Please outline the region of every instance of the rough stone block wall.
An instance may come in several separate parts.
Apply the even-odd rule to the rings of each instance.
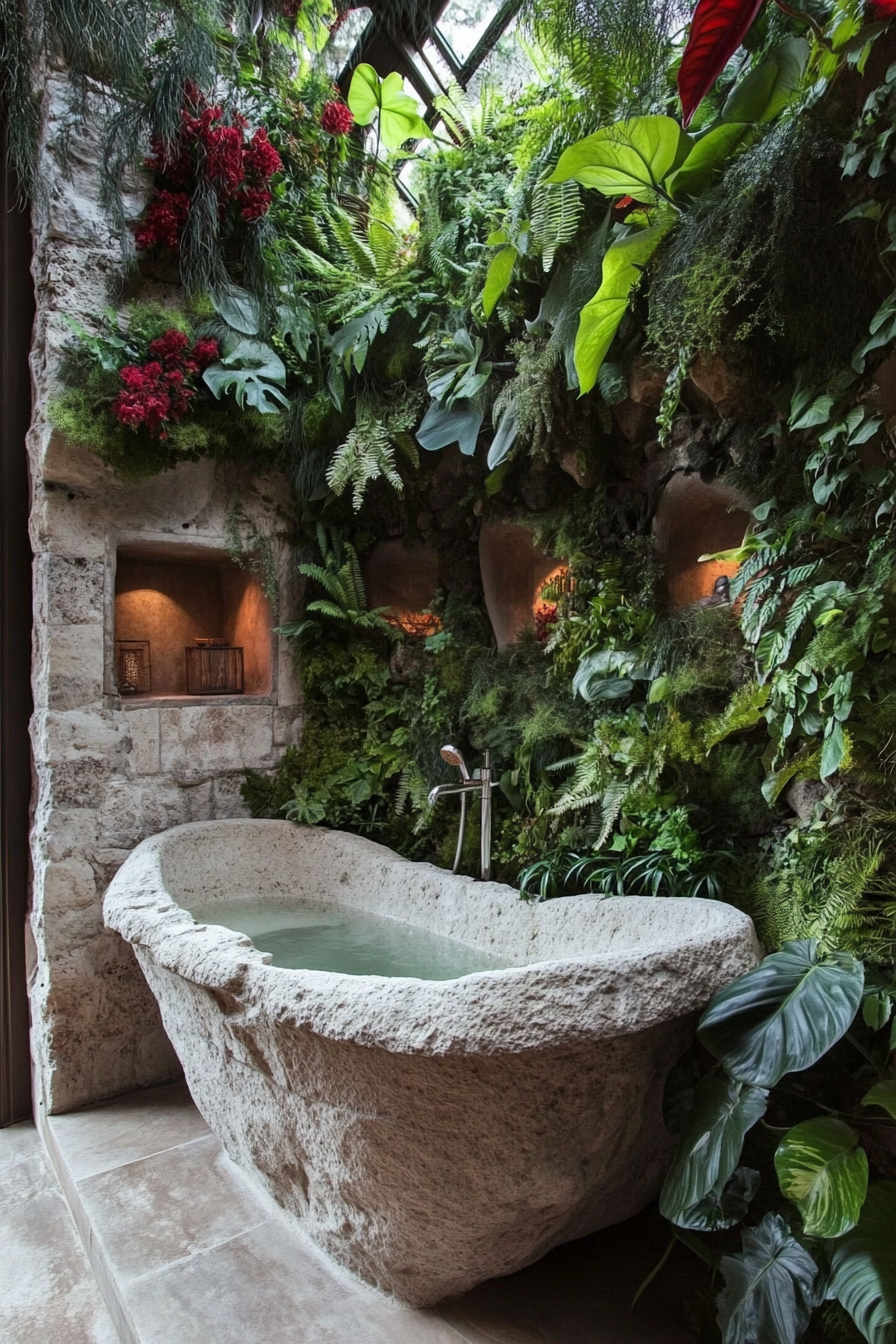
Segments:
[[[174,1076],[179,1070],[152,997],[128,945],[102,925],[102,899],[106,886],[132,847],[150,835],[180,823],[245,814],[238,788],[245,768],[270,769],[301,731],[300,696],[288,648],[275,640],[272,695],[234,703],[157,704],[121,701],[112,674],[115,556],[119,543],[184,544],[224,550],[226,510],[235,496],[263,534],[282,535],[289,508],[289,489],[276,474],[260,478],[206,461],[188,464],[139,484],[124,484],[92,454],[67,444],[50,426],[46,410],[68,330],[62,316],[102,312],[120,268],[120,245],[100,207],[97,146],[88,135],[69,137],[70,175],[63,172],[58,145],[66,117],[64,77],[54,72],[47,81],[41,175],[45,193],[34,209],[34,263],[37,309],[32,355],[34,414],[28,445],[32,484],[35,625],[33,666],[35,795],[32,846],[34,877],[32,924],[36,955],[31,987],[33,1043],[38,1087],[51,1111],[59,1112]],[[282,620],[292,615],[298,598],[288,545],[276,540]],[[138,194],[130,204],[135,217],[142,205]]]

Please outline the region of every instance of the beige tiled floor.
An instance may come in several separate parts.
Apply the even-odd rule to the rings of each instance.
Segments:
[[[41,1141],[32,1123],[0,1130],[0,1339],[5,1344],[118,1344],[118,1337],[107,1312],[70,1215],[45,1156]]]
[[[427,1312],[413,1311],[386,1300],[344,1274],[234,1167],[194,1108],[185,1087],[150,1089],[87,1111],[46,1120],[48,1141],[126,1344],[687,1344],[688,1335],[676,1324],[677,1268],[673,1261],[635,1310],[630,1305],[634,1290],[665,1249],[669,1234],[650,1214],[557,1250],[536,1265],[507,1278],[486,1282],[460,1300]],[[3,1344],[113,1344],[108,1318],[91,1318],[94,1334],[31,1332],[32,1314],[27,1334],[0,1334]],[[52,1183],[44,1188],[57,1213],[66,1211]],[[60,1234],[56,1223],[46,1222],[45,1239],[49,1244]],[[58,1291],[48,1279],[44,1289],[48,1302]]]

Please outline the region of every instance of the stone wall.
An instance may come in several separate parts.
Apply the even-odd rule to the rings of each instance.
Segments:
[[[122,1091],[164,1080],[179,1071],[150,993],[127,944],[102,926],[103,891],[132,847],[147,836],[183,822],[242,815],[239,781],[245,768],[269,769],[301,732],[300,698],[288,649],[275,637],[272,694],[222,702],[123,702],[116,693],[112,670],[115,561],[118,544],[223,548],[227,508],[235,495],[261,531],[276,538],[282,620],[294,613],[297,597],[289,548],[282,537],[289,514],[289,490],[279,476],[259,478],[210,462],[191,463],[140,484],[123,484],[95,456],[61,441],[48,422],[47,406],[63,342],[70,336],[61,314],[82,315],[103,310],[120,270],[120,244],[99,207],[97,148],[88,136],[71,138],[69,177],[62,172],[57,143],[66,119],[63,76],[53,72],[47,82],[41,175],[45,193],[34,209],[36,320],[32,356],[35,409],[28,445],[32,484],[35,621],[33,676],[35,796],[32,840],[34,969],[30,981],[37,1085],[51,1111],[63,1111]],[[142,205],[137,194],[129,204],[135,216]]]

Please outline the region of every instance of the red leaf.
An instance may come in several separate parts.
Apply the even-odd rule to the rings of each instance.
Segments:
[[[896,0],[869,0],[868,6],[871,18],[876,21],[884,21],[888,20],[896,15]]]
[[[678,85],[683,111],[683,125],[687,127],[700,103],[716,80],[750,28],[765,0],[699,0],[692,21],[689,38],[679,71]],[[893,0],[879,0],[883,3],[893,3]]]

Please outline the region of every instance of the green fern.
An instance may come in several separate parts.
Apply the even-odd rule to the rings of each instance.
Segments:
[[[560,184],[541,182],[535,187],[531,220],[533,238],[541,248],[543,268],[547,272],[551,271],[557,251],[576,236],[582,215],[582,199],[577,183],[571,179]]]
[[[403,491],[403,482],[397,469],[392,438],[387,428],[377,419],[365,419],[353,428],[344,442],[337,450],[326,472],[327,483],[337,496],[341,496],[348,485],[352,485],[352,502],[355,513],[360,510],[367,487],[376,479],[385,478],[400,495]]]

